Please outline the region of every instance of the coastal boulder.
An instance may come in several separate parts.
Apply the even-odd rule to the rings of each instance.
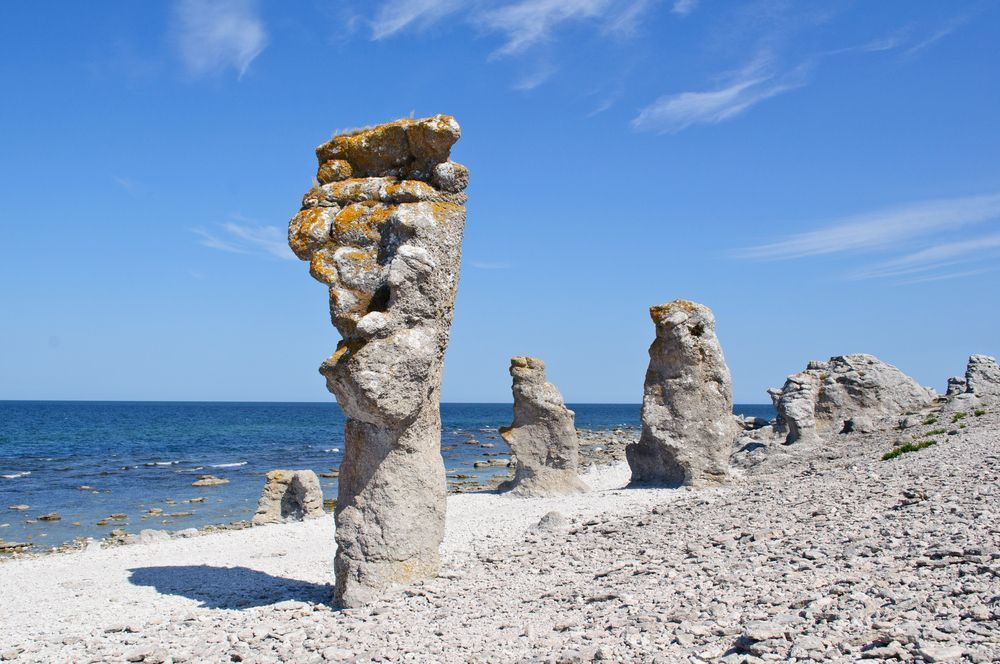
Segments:
[[[568,494],[588,491],[588,486],[578,477],[578,462],[579,444],[574,424],[574,413],[566,407],[558,389],[546,379],[544,362],[537,358],[525,357],[512,357],[510,373],[513,378],[514,418],[511,427],[502,427],[498,430],[516,458],[514,478],[501,484],[499,489],[520,496],[542,496]]]
[[[452,116],[439,115],[421,119],[406,119],[338,135],[315,150],[319,163],[318,184],[304,195],[301,208],[289,223],[289,245],[299,258],[309,262],[310,275],[328,287],[330,316],[342,338],[335,352],[321,364],[320,371],[346,417],[344,457],[340,467],[338,499],[335,510],[337,551],[335,559],[336,599],[344,608],[365,605],[393,586],[437,575],[441,563],[439,549],[445,531],[446,479],[440,448],[440,382],[460,270],[468,169],[449,160],[451,147],[460,137],[460,127]]]
[[[652,307],[649,312],[656,328],[656,337],[649,349],[650,362],[645,379],[642,413],[642,431],[639,441],[626,447],[626,456],[632,471],[632,481],[638,483],[656,483],[671,486],[697,486],[722,484],[728,479],[729,458],[739,427],[732,413],[732,387],[730,374],[715,332],[715,317],[707,306],[684,300]]]
[[[817,441],[826,435],[860,430],[848,421],[865,418],[865,429],[871,430],[877,421],[886,421],[907,412],[920,410],[930,405],[936,397],[934,391],[924,387],[895,367],[867,353],[832,357],[828,362],[811,361],[805,371],[790,376],[776,398],[777,421],[782,423],[786,444]]]
[[[266,474],[266,483],[258,503],[257,511],[252,518],[253,526],[298,521],[317,518],[323,516],[323,495],[318,476],[311,470],[273,470]]]

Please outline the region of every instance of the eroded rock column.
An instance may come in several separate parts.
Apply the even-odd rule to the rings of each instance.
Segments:
[[[320,368],[347,419],[336,516],[336,597],[346,607],[365,605],[389,587],[436,574],[440,566],[439,546],[444,535],[446,484],[440,448],[439,394],[444,352],[447,346],[459,274],[468,170],[449,160],[450,149],[460,135],[459,123],[447,115],[418,120],[403,120],[337,136],[318,148],[318,185],[305,194],[302,209],[289,223],[289,244],[299,257],[310,262],[310,274],[329,286],[331,319],[344,339]]]
[[[579,443],[574,423],[574,413],[566,407],[559,390],[546,379],[544,362],[537,358],[525,357],[512,357],[510,371],[513,380],[514,418],[511,427],[501,427],[500,433],[516,458],[515,477],[499,486],[500,490],[523,496],[541,496],[571,494],[587,491],[588,487],[578,476]]]
[[[642,413],[642,433],[639,441],[626,447],[626,455],[631,468],[633,482],[696,486],[720,484],[727,480],[730,454],[739,429],[732,413],[732,386],[730,374],[715,332],[715,319],[709,307],[685,300],[675,301],[649,309],[656,328],[656,338],[649,350],[650,361],[645,380]]]

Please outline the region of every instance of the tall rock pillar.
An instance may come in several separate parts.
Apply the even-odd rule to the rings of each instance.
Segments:
[[[347,418],[336,513],[336,599],[345,607],[364,605],[392,586],[435,575],[439,568],[446,509],[446,482],[440,448],[439,394],[444,354],[448,341],[460,268],[468,169],[449,160],[450,149],[460,136],[460,125],[447,115],[416,120],[402,120],[336,136],[316,150],[319,163],[316,186],[305,195],[301,210],[289,223],[289,244],[299,258],[310,261],[311,276],[329,286],[331,319],[344,339],[319,369]]]
[[[639,441],[626,447],[626,456],[632,471],[632,482],[664,484],[670,486],[699,486],[721,484],[728,479],[729,458],[738,430],[732,411],[732,387],[730,374],[715,332],[715,319],[709,307],[685,300],[676,301],[653,307],[649,311],[656,328],[656,337],[649,350],[650,361],[645,379],[642,412],[642,431]]]
[[[499,486],[500,490],[527,497],[569,494],[587,491],[588,487],[578,476],[579,443],[574,423],[574,413],[567,408],[558,389],[547,380],[544,361],[531,357],[512,357],[510,371],[513,380],[514,420],[510,427],[500,427],[500,433],[516,458],[515,477]]]

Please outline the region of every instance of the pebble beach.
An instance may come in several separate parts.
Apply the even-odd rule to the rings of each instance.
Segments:
[[[949,428],[932,447],[882,460],[901,440],[924,437],[942,427],[930,424],[907,430],[841,435],[821,445],[796,446],[762,443],[733,456],[737,472],[732,485],[716,489],[626,488],[630,470],[620,461],[584,473],[592,492],[569,497],[520,499],[490,491],[449,496],[441,576],[397,591],[369,607],[339,611],[332,604],[333,518],[114,547],[92,546],[85,550],[1,563],[0,657],[8,661],[258,662],[387,661],[504,662],[531,661],[856,661],[864,659],[992,662],[1000,657],[1000,517],[995,493],[1000,474],[1000,419],[994,409]]]

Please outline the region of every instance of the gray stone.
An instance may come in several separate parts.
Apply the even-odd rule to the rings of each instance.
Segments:
[[[150,544],[159,542],[170,541],[170,536],[167,531],[151,529],[144,529],[139,532],[138,541],[141,544]]]
[[[588,487],[578,476],[579,442],[574,424],[574,413],[566,407],[558,389],[546,380],[545,363],[534,357],[512,357],[509,371],[513,378],[514,418],[511,427],[500,427],[500,434],[510,447],[516,459],[514,478],[501,484],[499,489],[521,496],[540,496],[570,494],[587,491]]]
[[[313,470],[273,470],[266,474],[266,483],[259,500],[257,510],[251,521],[254,526],[299,521],[318,518],[324,515],[323,502],[323,495],[319,480]]]
[[[550,511],[544,515],[536,525],[535,528],[542,531],[559,531],[568,529],[568,520],[563,514],[557,511]]]
[[[947,383],[946,396],[952,396],[967,392],[967,380],[963,377],[949,377]]]
[[[715,332],[715,318],[708,307],[684,299],[650,308],[650,314],[656,329],[656,337],[649,350],[650,361],[645,380],[642,413],[642,433],[639,441],[626,447],[626,456],[632,471],[632,481],[638,483],[656,483],[671,486],[696,486],[721,484],[728,480],[729,457],[739,429],[732,415],[732,387],[730,374]]]
[[[828,435],[843,432],[847,421],[856,417],[864,417],[874,422],[897,416],[905,412],[919,410],[930,405],[936,397],[934,391],[924,387],[895,367],[866,353],[832,357],[828,362],[811,361],[805,371],[789,376],[776,402],[779,421],[783,421],[787,432],[785,443],[814,442]]]
[[[870,417],[861,415],[857,415],[846,420],[843,429],[843,433],[870,433],[876,430],[876,426]]]
[[[994,357],[985,355],[972,355],[969,359],[966,372],[967,391],[981,398],[995,399],[1000,397],[1000,366]]]
[[[342,606],[354,607],[369,603],[392,586],[436,575],[440,566],[439,546],[444,532],[446,484],[440,449],[440,381],[458,281],[465,216],[465,193],[437,189],[434,182],[454,190],[465,184],[467,171],[457,165],[440,168],[461,132],[458,123],[447,115],[417,120],[402,120],[337,136],[316,150],[321,166],[330,161],[347,161],[352,177],[319,185],[304,196],[302,209],[289,223],[289,244],[299,257],[310,262],[310,274],[329,287],[331,319],[344,339],[320,369],[347,418],[336,511],[336,595]],[[337,178],[349,169],[339,168]]]

